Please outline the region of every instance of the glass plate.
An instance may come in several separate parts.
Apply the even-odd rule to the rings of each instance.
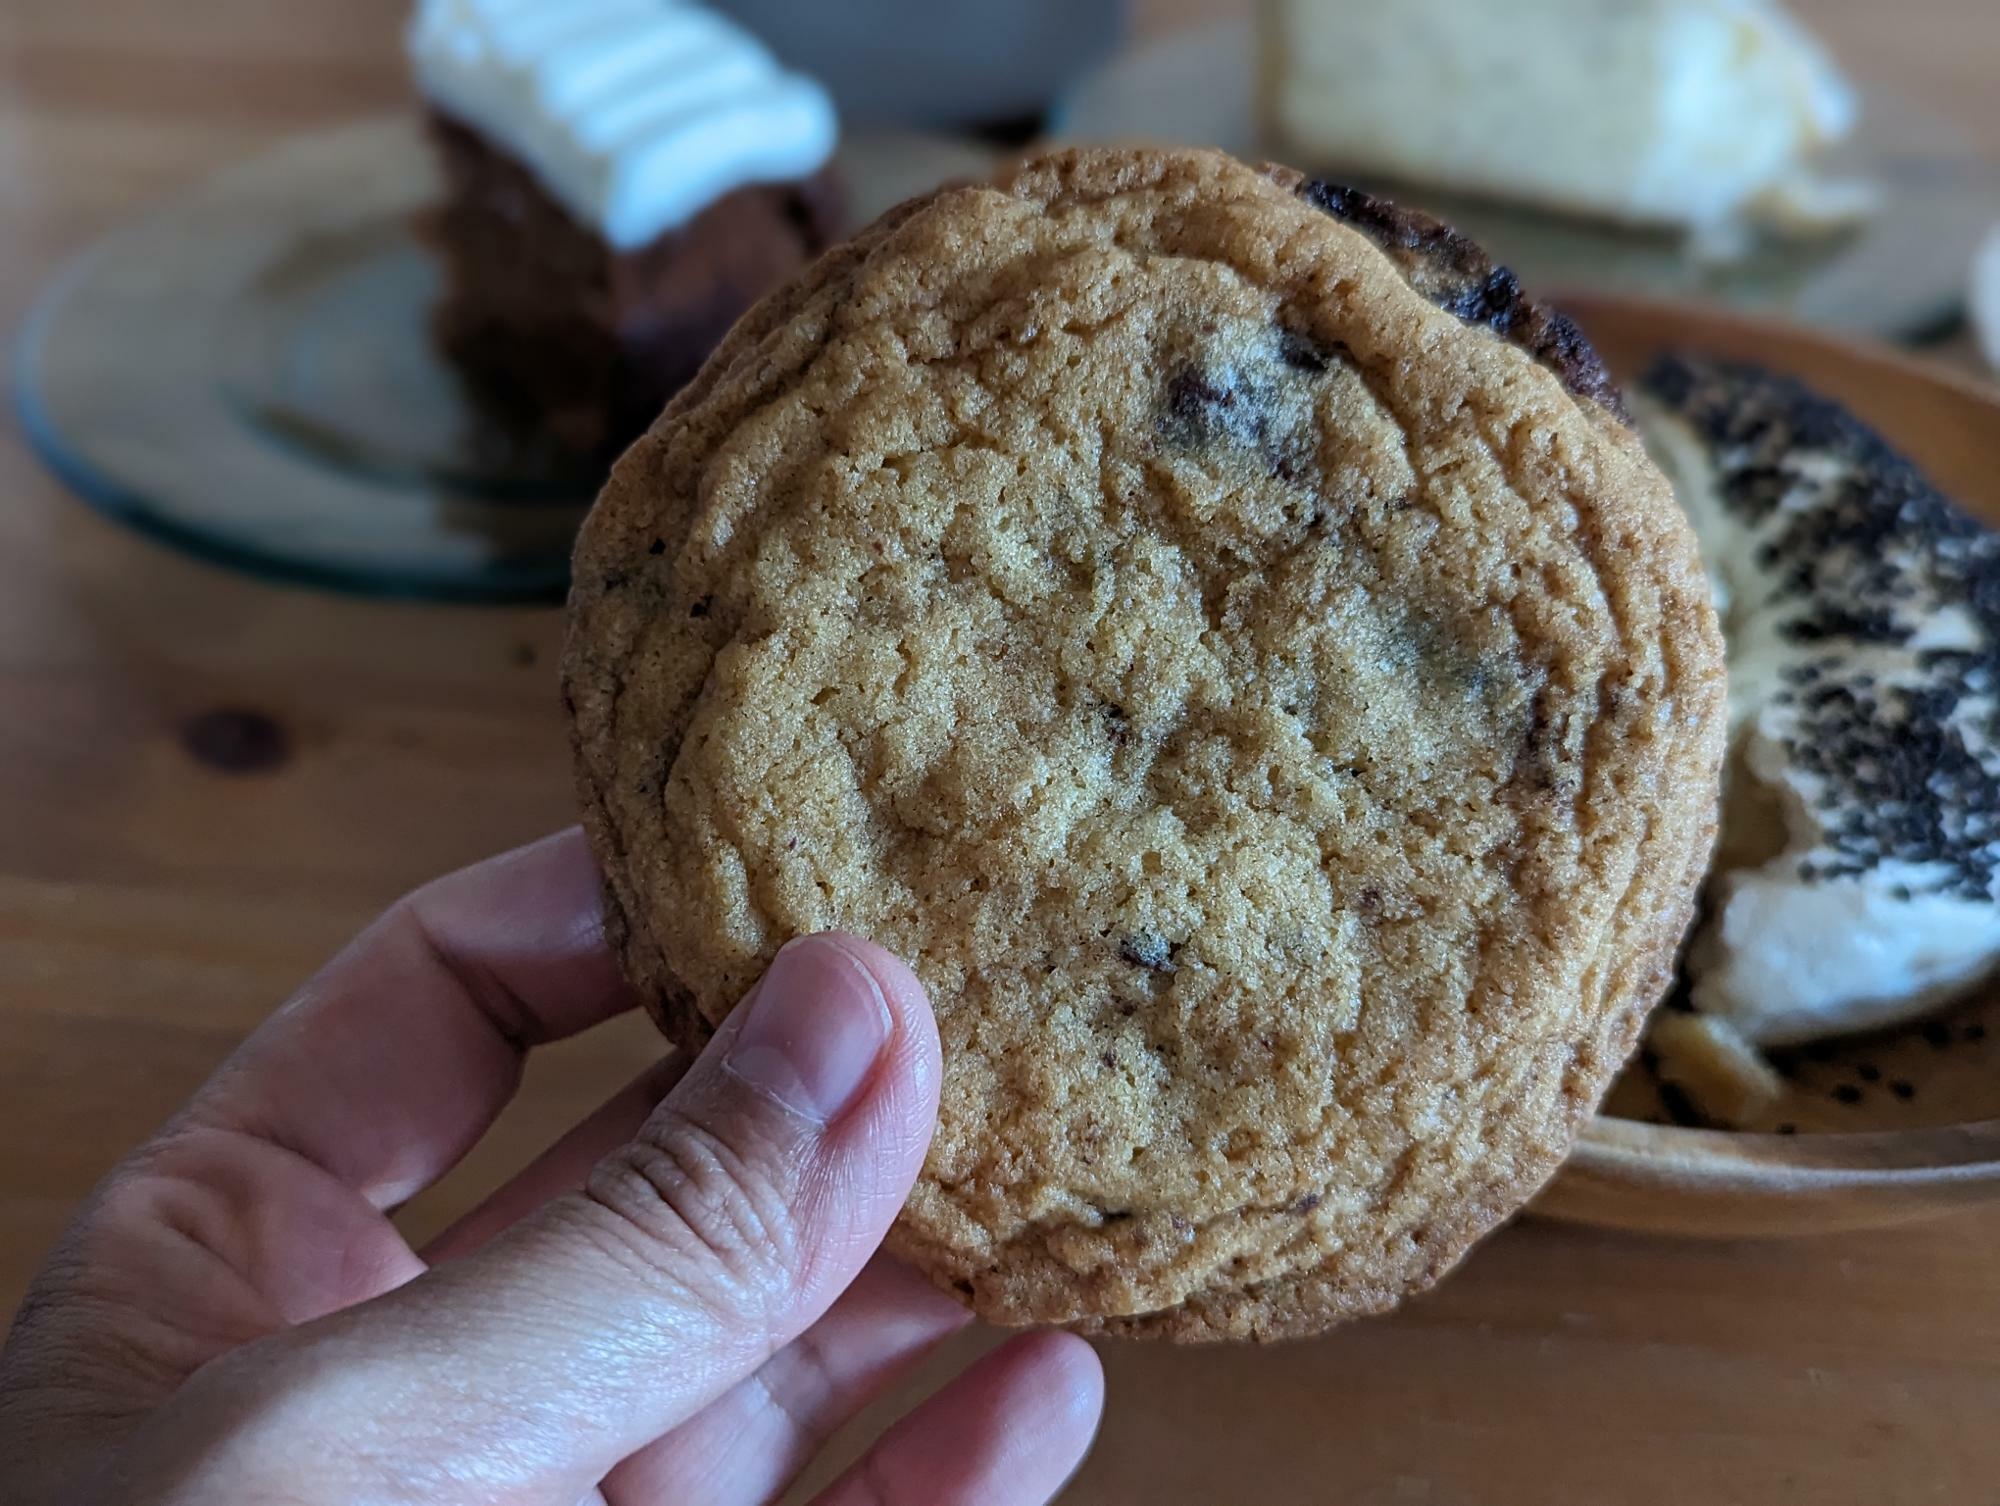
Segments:
[[[426,334],[438,276],[416,229],[439,190],[417,119],[397,115],[291,141],[102,242],[71,266],[32,312],[17,352],[17,389],[26,431],[48,463],[89,502],[115,517],[204,556],[270,577],[374,594],[465,600],[556,599],[566,588],[569,547],[602,475],[502,431],[468,401]],[[991,153],[928,137],[863,137],[842,149],[852,213],[862,219],[942,180],[986,171]]]

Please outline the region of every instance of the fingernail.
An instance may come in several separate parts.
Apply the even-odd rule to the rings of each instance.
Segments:
[[[776,956],[749,1004],[749,1014],[725,1061],[726,1070],[802,1117],[823,1124],[840,1115],[862,1090],[893,1031],[886,1000],[872,974],[851,951],[829,937],[810,937],[790,942]]]

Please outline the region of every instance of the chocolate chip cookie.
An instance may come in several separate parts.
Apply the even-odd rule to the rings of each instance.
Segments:
[[[835,927],[870,936],[910,960],[935,1002],[946,1057],[941,1126],[893,1245],[992,1320],[1193,1339],[1297,1336],[1389,1305],[1440,1275],[1552,1173],[1663,990],[1712,841],[1725,713],[1720,640],[1691,535],[1585,342],[1459,236],[1380,202],[1208,152],[1059,152],[1001,182],[909,202],[754,311],[616,471],[579,544],[566,672],[581,795],[627,967],[674,1040],[699,1047],[788,937]]]

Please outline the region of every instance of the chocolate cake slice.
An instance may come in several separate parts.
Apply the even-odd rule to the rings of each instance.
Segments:
[[[424,0],[410,33],[410,52],[444,174],[445,196],[431,228],[446,287],[433,317],[434,338],[481,404],[513,428],[585,457],[608,459],[638,436],[751,303],[814,259],[833,237],[839,210],[828,163],[838,134],[831,104],[817,84],[782,69],[756,40],[720,15],[671,0]]]

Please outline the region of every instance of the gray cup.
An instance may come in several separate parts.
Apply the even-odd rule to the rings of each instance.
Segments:
[[[851,126],[980,129],[1037,122],[1078,79],[1105,60],[1123,36],[1129,0],[710,0],[761,35],[787,63],[822,80],[834,94],[845,122]]]

